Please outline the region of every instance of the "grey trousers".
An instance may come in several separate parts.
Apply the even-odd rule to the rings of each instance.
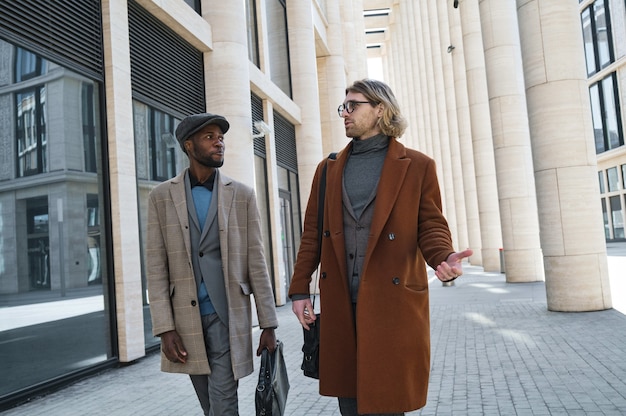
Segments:
[[[405,413],[381,414],[377,414],[359,415],[357,412],[357,400],[354,398],[338,398],[339,405],[340,411],[342,416],[403,416]]]
[[[228,328],[222,322],[215,313],[208,315],[202,316],[202,322],[206,348],[209,364],[212,371],[211,375],[189,375],[205,415],[210,416],[238,416],[238,398],[237,393],[238,381],[234,379],[231,362]]]

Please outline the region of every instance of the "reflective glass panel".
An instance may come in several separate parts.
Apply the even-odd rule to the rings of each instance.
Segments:
[[[11,64],[0,66],[0,108],[5,116],[0,124],[0,375],[0,397],[67,375],[105,361],[113,356],[108,305],[105,219],[99,99],[100,85],[84,76],[0,38],[0,62]]]

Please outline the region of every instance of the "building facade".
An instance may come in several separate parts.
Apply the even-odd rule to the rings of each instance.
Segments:
[[[348,143],[336,111],[350,82],[368,76],[368,62],[380,65],[382,78],[394,89],[411,124],[402,141],[436,159],[445,211],[458,249],[474,248],[471,262],[493,272],[505,268],[509,282],[546,281],[549,309],[567,311],[610,309],[605,242],[624,239],[626,164],[623,133],[626,72],[626,8],[623,0],[588,0],[555,6],[551,0],[486,0],[436,1],[374,0],[332,1],[249,0],[216,4],[207,0],[65,0],[56,2],[7,0],[0,3],[0,373],[0,409],[108,366],[139,359],[159,344],[152,335],[143,264],[147,195],[155,185],[170,178],[187,165],[173,132],[185,115],[204,111],[222,114],[230,120],[224,173],[255,188],[265,230],[265,248],[277,305],[285,305],[313,174],[320,159]],[[568,272],[575,267],[581,280]]]

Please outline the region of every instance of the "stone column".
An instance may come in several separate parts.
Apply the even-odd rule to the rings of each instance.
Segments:
[[[419,144],[420,142],[419,150],[428,155],[433,155],[432,134],[431,124],[432,124],[430,108],[431,82],[427,72],[427,64],[425,48],[426,41],[422,29],[422,7],[417,7],[413,3],[413,8],[414,14],[412,15],[413,23],[413,27],[415,27],[417,56],[415,64],[417,80],[420,86],[420,101],[418,101],[418,105],[422,114],[423,129],[420,131]]]
[[[464,57],[463,37],[458,9],[454,8],[448,3],[448,16],[450,35],[451,56],[453,69],[454,87],[456,106],[456,120],[458,127],[459,150],[461,162],[463,183],[463,198],[465,202],[465,211],[468,239],[468,247],[472,248],[474,252],[470,259],[471,264],[482,266],[482,247],[475,173],[474,160],[472,146],[471,125],[465,64]]]
[[[141,256],[139,243],[139,213],[137,201],[137,190],[133,125],[132,108],[128,11],[126,0],[102,0],[103,37],[105,74],[105,91],[107,134],[109,154],[111,210],[117,326],[120,362],[130,362],[145,355],[141,268]]]
[[[419,56],[420,42],[421,36],[418,35],[422,32],[415,29],[415,4],[412,2],[405,2],[401,4],[407,8],[402,12],[406,20],[406,25],[403,33],[398,35],[407,38],[408,42],[407,48],[401,52],[409,55],[409,64],[403,67],[409,75],[410,82],[412,87],[405,93],[411,97],[411,109],[414,125],[410,126],[412,138],[411,142],[413,147],[418,150],[425,153],[426,149],[425,141],[426,133],[425,120],[426,114],[422,104],[424,96],[421,78],[421,74],[417,67],[417,63],[420,61]],[[413,70],[406,70],[413,67]]]
[[[421,49],[423,52],[422,58],[424,65],[424,71],[423,76],[426,87],[425,92],[424,110],[427,114],[429,119],[429,129],[427,133],[427,150],[424,152],[436,160],[440,160],[441,151],[439,140],[440,135],[439,124],[439,115],[437,111],[437,99],[438,89],[434,67],[429,17],[425,1],[416,9],[418,12],[416,27],[421,31]],[[443,171],[441,163],[437,163],[437,173],[442,186]]]
[[[452,193],[449,199],[453,202],[454,208],[456,231],[455,241],[457,250],[462,250],[469,247],[464,192],[462,165],[460,150],[457,109],[452,57],[449,48],[451,44],[450,35],[450,24],[447,10],[450,6],[449,2],[436,2],[436,11],[438,22],[440,53],[444,90],[446,117],[448,132],[448,137],[442,137],[442,140],[448,140],[450,156],[448,174],[451,178],[452,189],[448,191]]]
[[[606,249],[601,212],[598,207],[599,195],[596,160],[580,19],[577,3],[550,0],[517,0],[517,5],[533,155],[541,236],[545,268],[548,309],[555,311],[591,311],[611,308]]]
[[[360,18],[361,22],[357,22],[356,6],[352,0],[348,2],[326,2],[329,3],[339,3],[343,37],[342,41],[343,49],[343,54],[346,66],[346,83],[348,85],[365,76],[360,68],[362,63],[359,59],[359,54],[355,45],[359,44],[357,31],[363,27],[362,16],[362,8]],[[362,43],[364,49],[366,44]]]
[[[321,135],[320,102],[318,94],[318,83],[311,1],[287,1],[287,16],[290,51],[291,73],[293,89],[293,100],[301,109],[301,124],[296,126],[298,168],[300,188],[301,207],[305,208],[309,197],[313,176],[318,163],[323,157]]]
[[[347,85],[345,71],[345,62],[343,54],[343,40],[346,34],[342,30],[341,12],[338,2],[327,2],[326,9],[326,17],[328,25],[325,31],[328,53],[317,51],[317,62],[319,77],[319,93],[321,121],[323,151],[324,155],[337,151],[344,147],[348,141],[343,124],[337,113],[337,107],[343,102]]]
[[[543,260],[540,243],[535,187],[523,72],[516,7],[514,3],[500,0],[479,0],[482,34],[484,48],[495,158],[505,263],[506,267],[506,278],[508,282],[528,282],[544,280]]]
[[[221,2],[218,8],[208,0],[202,0],[203,18],[211,25],[213,38],[212,51],[204,54],[207,112],[220,114],[227,118],[230,124],[230,128],[226,136],[226,149],[224,166],[220,169],[227,175],[254,188],[255,184],[253,141],[250,133],[251,117],[250,79],[248,62],[247,29],[244,1]]]
[[[495,164],[487,88],[483,44],[480,23],[478,0],[464,0],[460,6],[461,21],[470,113],[475,172],[482,242],[482,258],[485,271],[500,271],[500,248],[502,248],[501,225],[498,202]]]
[[[409,124],[404,136],[404,143],[409,147],[420,150],[420,130],[423,130],[423,122],[424,112],[420,105],[416,104],[421,100],[421,87],[417,76],[417,71],[407,70],[418,60],[417,56],[416,33],[411,12],[412,5],[409,1],[394,5],[390,18],[395,23],[388,26],[395,40],[394,52],[398,56],[399,66],[397,70],[399,78],[393,85],[393,90],[400,103],[402,112]]]

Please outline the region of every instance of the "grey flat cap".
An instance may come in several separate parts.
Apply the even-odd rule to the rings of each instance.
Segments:
[[[229,130],[230,124],[223,116],[209,113],[202,113],[188,116],[181,121],[177,127],[175,132],[177,140],[185,153],[185,149],[183,143],[191,136],[206,126],[212,124],[218,125],[224,134]]]

